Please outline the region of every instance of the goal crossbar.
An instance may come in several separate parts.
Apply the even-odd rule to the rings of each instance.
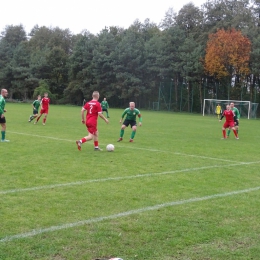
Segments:
[[[256,112],[258,105],[258,103],[253,103],[249,101],[229,100],[209,99],[204,99],[203,106],[203,116],[205,116],[205,114],[215,114],[217,104],[220,104],[222,111],[225,110],[227,104],[234,103],[235,107],[237,107],[241,115],[246,117],[249,119],[253,117],[256,117]]]

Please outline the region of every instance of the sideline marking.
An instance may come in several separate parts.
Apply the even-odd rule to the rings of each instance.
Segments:
[[[253,162],[243,163],[245,162],[231,164],[227,165],[216,165],[206,166],[194,168],[190,168],[179,170],[169,171],[157,173],[151,173],[134,175],[121,177],[114,177],[99,179],[94,179],[90,180],[73,182],[69,183],[59,184],[47,185],[35,187],[28,188],[14,189],[4,191],[0,191],[0,195],[22,192],[30,191],[34,191],[48,189],[63,187],[68,187],[78,185],[83,185],[89,183],[101,182],[112,181],[125,180],[138,178],[147,177],[158,176],[163,175],[180,173],[185,172],[189,172],[202,170],[214,168],[219,168],[232,167],[240,165],[242,166],[245,165],[255,164],[260,163],[260,161],[255,161],[257,162]]]
[[[128,216],[135,214],[139,214],[144,212],[157,210],[162,208],[190,203],[204,201],[212,199],[225,197],[235,195],[256,191],[260,190],[260,185],[258,187],[235,191],[218,194],[210,195],[202,197],[197,197],[184,200],[169,202],[146,207],[119,213],[107,216],[99,217],[80,221],[71,223],[64,224],[56,226],[52,226],[48,228],[33,229],[32,231],[4,237],[4,238],[0,239],[0,243],[12,241],[16,239],[19,239],[31,237],[45,233],[76,227],[82,226],[88,224],[100,222],[106,220],[110,220]]]
[[[203,156],[197,155],[191,155],[183,153],[175,152],[170,152],[176,155],[184,156],[188,156],[192,157],[205,159],[214,160],[219,161],[217,160],[229,162],[235,163],[234,162],[240,163],[238,161],[222,159],[220,158],[216,158]],[[75,140],[63,139],[53,137],[36,135],[34,134],[23,133],[8,131],[10,133],[22,135],[32,136],[42,138],[50,139],[54,140],[71,142],[75,142]],[[139,147],[126,146],[122,145],[117,145],[117,147],[119,147],[131,149],[141,150],[153,152],[169,153],[169,152],[169,151],[160,150],[156,149],[145,148]]]

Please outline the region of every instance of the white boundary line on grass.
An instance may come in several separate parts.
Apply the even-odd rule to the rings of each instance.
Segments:
[[[183,153],[175,152],[170,152],[176,155],[193,157],[198,158],[213,160],[218,160],[222,161],[231,162],[236,163],[234,162],[240,163],[238,162],[233,160],[229,160],[218,158],[209,157],[196,155],[191,155]],[[15,134],[31,136],[42,138],[45,138],[60,141],[75,142],[75,140],[63,139],[53,137],[36,135],[34,134],[23,133],[8,131],[9,132]],[[141,150],[153,152],[169,153],[169,151],[160,150],[156,149],[145,148],[139,147],[126,146],[122,145],[118,145],[118,147],[121,147],[131,149]]]
[[[247,165],[260,163],[260,161],[255,161],[257,162],[250,162],[246,163],[244,162],[225,165],[216,165],[206,166],[194,168],[190,168],[179,170],[169,171],[157,173],[151,173],[134,175],[121,177],[113,177],[100,179],[96,179],[81,181],[74,182],[61,184],[46,185],[42,186],[28,188],[18,189],[13,189],[4,191],[0,191],[0,195],[4,195],[6,194],[22,192],[33,191],[63,187],[68,187],[78,185],[83,185],[89,183],[105,182],[110,181],[128,180],[131,179],[156,176],[164,175],[180,173],[185,172],[189,172],[203,170],[215,168],[221,168]]]
[[[56,137],[43,136],[32,134],[27,133],[23,133],[8,131],[9,133],[23,135],[31,136],[36,137],[50,139],[61,141],[75,142],[75,139],[74,141],[66,139],[54,138]]]
[[[206,159],[213,160],[219,161],[217,160],[228,162],[238,162],[233,160],[229,160],[218,158],[210,157],[197,155],[193,155],[177,152],[170,152],[176,155],[191,157]],[[128,149],[145,150],[154,152],[169,153],[168,151],[160,150],[156,149],[152,149],[139,147],[127,146],[120,145],[117,147],[130,148]]]
[[[34,229],[31,231],[14,235],[4,237],[4,238],[0,239],[1,243],[5,242],[9,242],[18,239],[27,238],[42,234],[70,228],[77,227],[106,220],[110,220],[129,216],[135,214],[139,214],[144,212],[157,210],[163,208],[169,207],[186,204],[196,202],[204,201],[217,198],[221,198],[229,196],[252,192],[260,190],[260,186],[256,187],[242,190],[233,191],[219,194],[210,195],[202,197],[197,197],[184,200],[169,202],[152,206],[145,207],[133,210],[127,211],[112,215],[94,218],[84,220],[50,227],[46,228]]]
[[[224,159],[218,158],[208,157],[206,156],[192,155],[182,153],[176,152],[173,154],[184,156],[199,158],[206,159],[214,160],[218,160],[228,162],[233,162],[233,163],[237,161]]]

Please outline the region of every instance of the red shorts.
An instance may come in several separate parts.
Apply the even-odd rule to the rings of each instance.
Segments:
[[[87,128],[89,133],[95,135],[97,131],[97,124],[94,124],[90,122],[87,122],[86,125]]]
[[[48,114],[48,109],[41,109],[40,112],[40,114]]]
[[[230,128],[234,127],[234,121],[227,122],[227,121],[223,124],[223,128],[227,128],[232,127]]]

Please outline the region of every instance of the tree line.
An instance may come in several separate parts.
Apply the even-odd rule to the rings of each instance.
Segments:
[[[160,24],[156,24],[147,19],[143,22],[136,20],[129,28],[107,27],[103,29],[96,35],[91,34],[87,29],[75,35],[68,29],[53,28],[34,26],[28,35],[22,25],[7,25],[1,33],[0,40],[0,86],[8,89],[10,98],[18,100],[32,100],[39,94],[47,91],[53,103],[81,105],[84,98],[89,99],[93,90],[98,90],[102,97],[106,97],[112,107],[125,107],[129,101],[133,101],[141,108],[157,109],[160,102],[160,108],[176,111],[201,112],[204,98],[230,99],[237,100],[249,100],[256,103],[260,101],[259,81],[260,63],[260,1],[237,0],[213,0],[205,2],[201,7],[197,7],[191,3],[184,5],[177,14],[170,8],[166,13]]]

